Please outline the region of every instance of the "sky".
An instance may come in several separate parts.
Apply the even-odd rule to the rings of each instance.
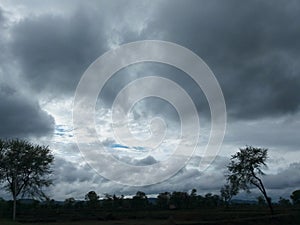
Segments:
[[[200,195],[210,192],[218,194],[221,187],[225,182],[224,174],[231,155],[247,145],[270,149],[264,179],[265,185],[271,197],[276,200],[281,196],[288,198],[292,191],[300,188],[300,94],[300,28],[300,2],[295,0],[262,1],[216,0],[114,1],[96,1],[64,0],[40,1],[36,0],[20,1],[1,0],[0,5],[0,138],[23,138],[35,143],[49,146],[55,157],[53,178],[55,184],[47,190],[51,198],[62,200],[71,197],[82,200],[88,191],[94,190],[102,197],[105,193],[131,195],[140,190],[151,196],[166,191],[190,191],[195,187]],[[90,146],[89,133],[78,142],[78,135],[82,135],[73,123],[73,113],[76,90],[89,66],[99,57],[108,51],[114,51],[124,44],[144,40],[160,40],[174,43],[190,50],[200,57],[212,71],[222,91],[226,106],[227,125],[222,144],[215,153],[205,152],[212,127],[211,105],[206,96],[207,87],[201,88],[184,71],[172,66],[156,62],[143,62],[127,66],[113,74],[106,82],[96,100],[94,117],[97,140],[102,146],[83,151],[80,146]],[[137,166],[142,170],[150,165],[158,165],[173,157],[171,168],[176,167],[177,159],[181,167],[165,179],[154,182],[153,177],[137,173]],[[194,105],[199,122],[195,123],[192,112],[181,98],[182,91],[168,87],[166,82],[157,81],[154,76],[170,80],[186,91]],[[99,151],[119,162],[133,166],[125,169],[117,164],[109,163],[110,169],[90,159],[102,160]],[[118,108],[131,103],[126,120],[114,121],[112,116],[114,107]],[[135,98],[147,90],[175,99],[177,105],[154,95],[133,103],[131,98]],[[119,140],[114,128],[128,126],[131,135],[125,133],[125,140]],[[179,145],[189,153],[195,139],[199,138],[194,152],[183,162],[185,151],[175,152]],[[186,123],[187,130],[199,125],[200,132],[182,134],[182,123]],[[260,194],[254,188],[252,194],[241,193],[236,197],[254,199]],[[163,135],[158,144],[151,138],[156,131]],[[155,171],[148,170],[158,176],[165,169],[157,167]],[[137,179],[149,185],[136,187]],[[208,159],[209,167],[202,168],[201,163]],[[93,88],[87,86],[83,93],[89,93]],[[148,81],[131,86],[137,80]],[[124,94],[116,104],[120,92]],[[2,191],[0,196],[10,198]],[[91,119],[82,117],[83,122]],[[128,139],[137,141],[128,143]],[[116,180],[109,179],[112,175]],[[177,109],[183,109],[179,114]]]

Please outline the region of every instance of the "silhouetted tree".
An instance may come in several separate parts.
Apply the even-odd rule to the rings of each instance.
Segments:
[[[197,206],[197,196],[198,198],[197,194],[197,190],[196,189],[192,189],[191,193],[189,197],[189,208],[196,208]]]
[[[258,195],[257,200],[258,205],[263,206],[265,206],[266,205],[266,201],[264,197],[263,196],[259,196]]]
[[[113,195],[113,207],[116,208],[122,208],[123,206],[124,195],[122,195],[119,197],[115,195]]]
[[[52,172],[51,168],[54,158],[49,148],[44,146],[34,145],[24,140],[17,140],[0,140],[0,181],[5,183],[6,190],[12,194],[13,200],[13,221],[16,217],[16,207],[17,197],[21,194],[31,196],[37,196],[44,199],[46,196],[41,188],[49,186],[52,182],[49,176]]]
[[[76,200],[72,197],[65,199],[64,204],[67,208],[70,208],[74,206],[76,201],[74,201]]]
[[[170,199],[170,203],[175,205],[177,209],[178,208],[187,208],[188,206],[189,196],[187,192],[176,192],[176,191],[172,193]]]
[[[96,208],[99,204],[99,197],[96,193],[95,191],[91,191],[89,192],[85,195],[85,199],[87,202],[89,207],[94,208]]]
[[[157,197],[157,203],[158,207],[159,207],[163,209],[167,209],[169,206],[170,199],[171,195],[169,192],[163,192],[165,193],[160,193]]]
[[[137,208],[136,209],[140,208],[144,208],[146,207],[148,203],[148,199],[145,193],[141,191],[138,191],[135,196],[133,196],[132,200],[132,204],[133,208]]]
[[[290,206],[291,204],[290,200],[288,199],[287,199],[280,197],[278,203],[280,206]]]
[[[220,204],[221,200],[220,201],[220,196],[216,195],[213,195],[212,193],[208,193],[204,195],[203,201],[204,205],[210,207],[216,207]]]
[[[227,184],[222,187],[220,191],[222,200],[224,201],[227,206],[228,206],[233,196],[237,194],[238,192],[238,188],[235,184],[237,183],[229,183],[231,184]]]
[[[106,209],[110,209],[114,208],[115,204],[117,201],[117,197],[115,195],[111,195],[106,193],[104,196],[103,205],[104,208]]]
[[[299,205],[300,203],[300,190],[295,190],[290,197],[292,200],[294,205]]]
[[[273,214],[273,209],[272,205],[271,200],[268,196],[260,175],[265,175],[261,169],[262,166],[266,166],[267,153],[268,149],[251,147],[252,146],[246,146],[245,148],[241,148],[240,151],[233,155],[229,164],[228,169],[230,173],[227,177],[227,181],[232,185],[236,186],[239,189],[243,189],[250,193],[250,189],[249,185],[252,185],[258,188],[263,195],[269,207],[272,214]]]

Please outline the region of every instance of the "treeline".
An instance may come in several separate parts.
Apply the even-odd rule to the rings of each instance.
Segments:
[[[162,210],[193,209],[202,208],[208,208],[227,207],[239,205],[247,205],[252,204],[255,202],[243,201],[232,201],[230,204],[220,195],[209,193],[202,196],[197,194],[197,190],[193,189],[190,193],[177,191],[172,192],[165,192],[158,194],[156,198],[148,197],[144,192],[140,191],[130,198],[125,198],[122,194],[121,196],[106,194],[101,200],[99,195],[94,191],[88,192],[85,196],[85,200],[77,200],[73,197],[65,199],[64,201],[56,201],[53,199],[48,199],[45,201],[41,201],[30,199],[22,199],[17,201],[18,206],[22,215],[25,212],[34,212],[34,210],[39,208],[46,209],[90,209],[110,211],[135,210],[155,209]],[[300,206],[300,190],[295,190],[291,196],[291,200],[283,198],[273,205],[284,206]],[[0,198],[0,211],[2,216],[12,210],[12,201],[6,201]],[[263,197],[259,196],[256,201],[256,205],[261,206],[265,206],[266,204]]]
[[[208,193],[204,196],[198,195],[195,188],[190,193],[177,191],[160,193],[156,198],[148,198],[144,192],[139,191],[131,198],[107,194],[102,200],[95,191],[91,191],[85,195],[85,201],[78,201],[73,198],[68,198],[63,202],[47,199],[47,195],[43,192],[43,188],[49,186],[54,183],[51,177],[54,157],[50,149],[46,146],[35,145],[27,141],[15,139],[11,140],[0,140],[0,184],[7,192],[11,194],[13,200],[8,202],[0,199],[0,217],[11,215],[14,221],[17,214],[24,217],[35,217],[37,215],[48,218],[60,216],[65,217],[65,214],[75,216],[82,216],[82,218],[95,217],[95,212],[104,211],[104,212],[129,211],[135,212],[145,210],[166,210],[229,207],[232,206],[232,198],[241,191],[248,191],[255,187],[262,193],[258,198],[258,205],[268,205],[271,214],[274,214],[273,204],[264,186],[262,178],[263,173],[262,168],[266,165],[267,153],[268,149],[249,146],[240,149],[236,154],[232,155],[229,165],[227,167],[226,182],[220,191],[220,195]],[[278,204],[281,206],[293,206],[299,204],[300,196],[300,190],[296,190],[291,196],[292,204],[289,199],[281,198]],[[21,196],[30,196],[34,198],[42,198],[46,200],[40,202],[34,200],[24,201],[16,200]]]

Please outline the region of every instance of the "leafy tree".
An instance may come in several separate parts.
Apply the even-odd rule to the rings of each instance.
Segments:
[[[121,208],[123,207],[124,195],[122,195],[119,197],[114,194],[112,198],[113,198],[113,207],[116,208]]]
[[[34,145],[24,140],[17,140],[0,140],[0,181],[4,183],[6,190],[12,194],[13,200],[13,221],[16,217],[16,207],[17,197],[21,194],[23,196],[27,195],[32,197],[37,196],[44,199],[46,196],[41,187],[46,187],[52,184],[52,182],[49,176],[52,172],[51,166],[53,162],[54,158],[49,148],[44,146]]]
[[[264,197],[262,196],[258,196],[257,199],[257,204],[260,206],[265,206],[266,205],[266,201]]]
[[[239,189],[247,190],[245,191],[250,192],[250,185],[257,187],[263,195],[269,207],[272,214],[274,213],[272,205],[271,200],[268,196],[261,177],[264,174],[260,167],[266,166],[267,153],[268,149],[261,148],[257,148],[250,146],[246,146],[245,148],[241,148],[240,151],[233,155],[230,162],[228,166],[229,174],[227,177],[227,181],[232,185],[233,185]]]
[[[291,203],[289,199],[287,199],[280,197],[279,201],[278,202],[279,205],[282,206],[291,206]]]
[[[148,203],[148,199],[145,193],[141,191],[138,191],[135,196],[133,196],[132,200],[133,208],[144,208],[146,207]]]
[[[300,190],[295,190],[297,191],[294,191],[290,197],[292,200],[294,205],[299,205],[300,203]]]
[[[227,206],[228,206],[231,200],[234,195],[238,194],[238,187],[234,184],[236,183],[229,183],[231,184],[227,184],[222,187],[220,191],[221,195],[221,197]]]
[[[73,197],[72,197],[65,199],[64,204],[67,208],[71,208],[75,205],[76,201]]]
[[[85,199],[88,203],[88,205],[92,208],[94,208],[98,206],[99,202],[99,197],[96,193],[95,191],[91,191],[89,192],[85,195]]]
[[[209,193],[205,194],[205,195],[203,199],[203,203],[205,206],[212,207],[217,207],[219,205],[220,201],[220,197],[217,195],[213,195],[212,193]]]
[[[196,189],[192,189],[192,190],[189,197],[189,208],[196,208],[197,206],[197,196],[198,198],[197,194],[197,190]]]
[[[163,192],[165,193],[160,193],[157,197],[157,204],[160,208],[165,209],[167,209],[168,208],[171,195],[169,192]]]
[[[103,204],[102,204],[105,209],[111,209],[113,207],[114,201],[114,197],[115,195],[113,196],[107,193],[103,195],[105,196],[104,197]]]
[[[178,192],[174,191],[171,195],[170,199],[170,203],[176,206],[176,208],[183,209],[181,208],[186,208],[188,207],[189,199],[189,194],[186,192]]]

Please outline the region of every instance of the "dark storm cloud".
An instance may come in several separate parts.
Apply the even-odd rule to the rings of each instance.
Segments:
[[[30,83],[35,90],[42,91],[47,87],[52,93],[63,94],[73,94],[81,76],[91,63],[97,58],[111,48],[110,44],[116,40],[124,43],[142,38],[138,34],[131,30],[130,24],[126,24],[126,20],[131,14],[130,10],[136,8],[130,3],[128,8],[124,8],[113,2],[106,5],[100,5],[98,1],[90,4],[77,4],[76,9],[70,12],[62,14],[53,14],[45,13],[24,18],[13,26],[11,30],[12,40],[10,44],[12,53],[20,64],[23,75]],[[112,14],[107,11],[108,9],[115,12]],[[124,27],[121,26],[124,21]]]
[[[0,85],[0,137],[4,138],[21,137],[21,138],[34,136],[35,137],[39,137],[51,134],[54,129],[54,118],[46,112],[42,110],[38,102],[26,97],[21,93],[14,89],[2,83]]]
[[[103,12],[97,13],[92,6],[87,4],[73,13],[64,15],[41,15],[23,19],[12,29],[12,51],[21,64],[24,75],[35,88],[41,90],[46,87],[50,87],[62,93],[74,90],[82,74],[90,63],[107,50],[109,39],[115,36],[121,39],[121,43],[152,38],[158,38],[184,45],[194,51],[206,61],[216,75],[224,92],[229,114],[235,118],[252,119],[295,112],[299,110],[300,96],[297,94],[300,86],[299,66],[300,54],[300,30],[298,26],[300,5],[299,1],[254,1],[242,2],[235,0],[225,1],[168,1],[160,4],[152,14],[145,27],[141,32],[133,32],[127,25],[115,30],[110,28],[119,25],[116,21],[123,21],[133,13],[135,8],[131,6],[125,9],[121,9],[114,4],[108,9],[120,12],[113,15]],[[113,91],[117,90],[130,81],[129,77],[123,76],[107,88],[105,97],[109,102],[114,95]],[[199,91],[195,91],[190,82],[179,78],[173,78],[188,90],[194,99],[199,95]]]
[[[66,94],[71,91],[74,91],[77,84],[81,76],[86,69],[103,51],[105,44],[102,35],[104,31],[103,21],[91,8],[87,12],[83,6],[82,11],[77,11],[73,14],[64,16],[60,15],[43,14],[38,16],[26,17],[15,25],[12,29],[12,33],[11,51],[20,63],[23,77],[25,77],[34,89],[41,91],[45,88],[51,89],[51,92],[59,94]]]
[[[148,25],[148,32],[154,32],[161,31],[164,35],[164,39],[184,45],[194,51],[205,60],[217,76],[223,90],[230,115],[239,118],[255,118],[263,116],[279,115],[287,113],[293,113],[299,110],[300,96],[297,94],[300,86],[299,66],[300,54],[300,30],[298,24],[300,17],[300,1],[253,1],[243,2],[235,0],[230,1],[174,1],[164,4],[154,17],[152,23]]]
[[[26,91],[22,91],[24,87],[21,82],[15,81],[13,71],[14,64],[7,46],[8,40],[7,36],[8,28],[7,26],[8,22],[7,17],[0,7],[0,138],[13,138],[17,137],[19,138],[40,137],[52,134],[54,129],[54,118],[41,108],[37,99],[29,95]]]

